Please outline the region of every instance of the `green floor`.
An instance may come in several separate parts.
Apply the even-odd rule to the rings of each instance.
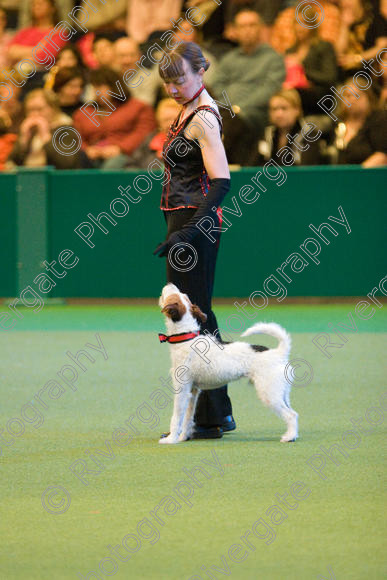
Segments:
[[[172,404],[171,394],[159,379],[169,374],[168,346],[158,344],[157,332],[165,330],[156,306],[46,306],[40,313],[26,312],[12,332],[0,334],[1,430],[8,424],[15,437],[1,431],[1,533],[0,580],[54,580],[88,578],[175,580],[231,577],[244,580],[281,580],[316,579],[377,580],[385,578],[383,535],[385,509],[383,447],[385,403],[381,397],[386,388],[386,306],[366,322],[355,317],[354,304],[314,306],[286,305],[267,308],[260,318],[279,322],[293,334],[292,358],[303,358],[313,367],[314,377],[309,385],[292,389],[291,401],[300,418],[300,439],[294,444],[279,444],[284,427],[279,419],[261,406],[251,386],[244,379],[229,388],[238,429],[217,441],[189,442],[175,446],[159,446],[157,435],[168,427]],[[348,341],[328,359],[310,342],[317,333],[331,331],[327,324],[351,323],[351,312],[359,332],[343,331]],[[65,352],[75,353],[88,343],[98,348],[98,336],[107,354],[87,348],[95,363],[83,358],[86,371],[79,371],[75,392],[64,384],[56,374],[66,365],[74,365]],[[220,328],[224,327],[234,307],[222,305],[216,308]],[[322,452],[337,443],[347,455],[334,454],[337,465]],[[137,433],[127,443],[122,437],[128,420]],[[206,470],[208,478],[197,472],[197,483],[187,474],[198,465]],[[358,434],[345,433],[353,428],[350,418],[363,420]],[[18,438],[21,413],[30,420]],[[253,337],[255,343],[276,344],[266,337]],[[83,482],[74,474],[83,470]],[[299,493],[297,503],[289,493]],[[124,537],[130,552],[121,546]]]

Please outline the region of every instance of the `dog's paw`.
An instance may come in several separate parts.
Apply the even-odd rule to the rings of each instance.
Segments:
[[[284,435],[281,439],[280,442],[282,443],[286,443],[295,442],[297,438],[296,436],[288,436]]]
[[[159,439],[159,444],[175,444],[179,442],[179,438],[173,437],[170,434],[169,436],[162,438]]]
[[[178,441],[181,442],[187,441],[190,440],[190,436],[186,433],[182,433],[179,437]]]

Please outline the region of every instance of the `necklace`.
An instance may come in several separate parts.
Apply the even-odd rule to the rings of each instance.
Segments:
[[[205,86],[203,84],[199,89],[193,96],[190,100],[186,101],[183,106],[184,107],[188,104],[195,100],[203,91],[205,88]]]

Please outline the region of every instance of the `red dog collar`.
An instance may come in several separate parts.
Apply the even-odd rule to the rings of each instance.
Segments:
[[[176,343],[184,342],[192,339],[196,337],[200,334],[200,331],[194,331],[196,332],[182,333],[178,334],[170,335],[169,336],[161,333],[158,334],[160,342],[163,343],[163,342]]]

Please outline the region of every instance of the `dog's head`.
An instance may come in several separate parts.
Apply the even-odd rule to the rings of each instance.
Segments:
[[[191,302],[187,295],[180,292],[178,288],[173,284],[169,284],[164,287],[159,300],[159,304],[161,308],[161,312],[163,313],[174,322],[178,322],[182,320],[184,316],[188,313],[200,323],[207,321],[207,315],[203,313],[199,307]]]

